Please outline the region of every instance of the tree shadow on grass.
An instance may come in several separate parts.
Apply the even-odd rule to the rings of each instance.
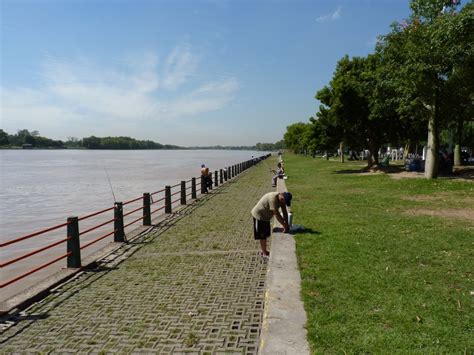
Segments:
[[[384,167],[380,166],[374,167],[368,168],[370,167],[366,167],[359,169],[349,169],[337,170],[331,173],[336,174],[371,174],[382,173],[391,174],[398,173],[406,171],[405,170],[403,166],[394,165],[392,166]]]

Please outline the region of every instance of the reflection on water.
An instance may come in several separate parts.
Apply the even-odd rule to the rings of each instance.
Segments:
[[[263,152],[242,151],[188,150],[105,151],[99,150],[0,150],[0,241],[4,242],[41,229],[65,222],[68,216],[82,216],[92,212],[113,206],[114,196],[119,201],[126,201],[140,196],[145,192],[153,192],[200,174],[200,164],[205,163],[211,170],[223,168],[249,159],[253,156],[261,156]],[[65,238],[65,227],[53,233],[44,234],[7,247],[5,251],[0,251],[0,259],[5,261],[52,242]],[[65,251],[65,245],[61,245],[56,248],[2,269],[0,279],[2,283],[25,270],[31,269],[31,265],[38,265],[51,259],[47,255],[62,255]],[[20,283],[24,287],[65,265],[65,260],[59,262],[53,267],[25,279]],[[18,286],[8,286],[2,293],[1,300],[18,291]],[[81,230],[105,220],[104,219],[91,220],[81,224]],[[111,230],[106,227],[87,238],[106,233]],[[84,250],[83,256],[92,253],[92,250]],[[84,235],[84,242],[88,241]],[[107,176],[110,178],[110,187]]]

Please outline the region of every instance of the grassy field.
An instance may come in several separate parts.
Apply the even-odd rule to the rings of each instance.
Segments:
[[[308,336],[313,353],[404,353],[408,352],[429,353],[474,353],[474,285],[473,281],[474,261],[473,255],[474,235],[474,183],[441,179],[430,181],[422,179],[394,179],[387,174],[357,174],[362,167],[361,162],[347,162],[343,164],[333,161],[285,155],[285,169],[288,176],[287,186],[294,196],[293,210],[295,223],[304,225],[305,231],[296,235],[298,257],[302,281],[303,298],[308,316]]]

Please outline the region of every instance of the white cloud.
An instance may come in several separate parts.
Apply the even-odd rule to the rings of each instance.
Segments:
[[[316,21],[319,22],[331,22],[337,20],[341,18],[341,13],[342,7],[340,6],[338,6],[336,10],[334,12],[324,15],[322,15],[316,18]]]
[[[151,53],[146,53],[114,62],[110,68],[101,67],[87,59],[82,58],[69,61],[48,57],[42,68],[41,75],[43,82],[40,87],[32,88],[21,87],[17,88],[1,87],[1,108],[2,128],[10,132],[20,128],[36,129],[40,131],[54,127],[78,127],[93,134],[96,128],[112,122],[115,127],[135,125],[143,121],[161,121],[218,110],[231,101],[239,86],[237,80],[232,77],[211,80],[194,83],[190,80],[198,68],[198,61],[189,46],[180,46],[173,49],[161,67],[158,55]],[[74,134],[64,130],[64,136]]]
[[[174,48],[168,57],[165,65],[163,83],[166,88],[171,89],[176,89],[180,85],[184,83],[194,72],[197,66],[197,60],[191,53],[188,46]]]

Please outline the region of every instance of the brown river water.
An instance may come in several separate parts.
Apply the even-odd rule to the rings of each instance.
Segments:
[[[123,202],[142,196],[144,192],[153,192],[163,189],[165,185],[173,185],[200,175],[200,164],[205,164],[213,171],[263,155],[265,152],[214,150],[0,150],[0,244],[48,227],[64,223],[69,216],[81,216],[113,206],[114,202],[113,193],[117,201]],[[66,227],[4,247],[0,249],[0,264],[47,245],[66,238]],[[66,253],[66,245],[63,243],[55,247],[0,269],[0,285],[34,268]],[[65,267],[67,261],[63,259],[46,268],[10,285],[0,289],[0,302]],[[113,218],[113,210],[99,216],[80,222],[80,231]],[[99,229],[81,236],[81,245],[112,230],[112,223]],[[113,240],[112,235],[103,241],[81,251],[83,258]],[[124,212],[140,207],[141,201],[125,206]],[[125,219],[125,224],[140,216],[141,210]]]

